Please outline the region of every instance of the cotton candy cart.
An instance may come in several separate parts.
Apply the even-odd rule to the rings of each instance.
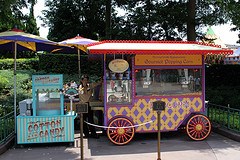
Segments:
[[[64,97],[62,92],[63,84],[63,75],[59,74],[54,75],[32,75],[32,99],[23,100],[19,103],[20,113],[17,117],[17,143],[20,144],[44,143],[63,142],[67,142],[74,143],[74,120],[76,116],[74,112],[64,113]]]
[[[204,59],[207,54],[232,54],[232,50],[223,49],[219,46],[212,45],[195,42],[161,41],[104,41],[87,46],[88,54],[99,54],[103,55],[104,63],[104,126],[107,126],[106,132],[111,142],[118,145],[124,145],[131,141],[135,133],[157,132],[157,113],[152,110],[153,102],[161,100],[165,102],[166,106],[165,110],[161,112],[161,132],[175,131],[185,126],[187,134],[191,139],[199,141],[207,138],[211,131],[211,122],[205,114],[206,109],[205,102],[205,68]]]

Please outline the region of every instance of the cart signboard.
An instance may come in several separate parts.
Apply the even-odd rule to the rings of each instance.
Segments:
[[[81,113],[88,113],[88,104],[86,103],[77,103],[76,106],[76,113],[80,114]]]
[[[127,61],[123,59],[116,59],[112,60],[109,64],[109,68],[112,72],[117,73],[122,73],[126,71],[129,67],[129,65]]]
[[[160,111],[165,110],[165,102],[163,101],[157,101],[153,102],[153,110],[156,111]]]

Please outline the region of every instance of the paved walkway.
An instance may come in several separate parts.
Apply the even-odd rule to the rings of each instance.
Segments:
[[[172,134],[167,133],[163,134],[161,142],[161,159],[164,160],[175,160],[173,159],[182,160],[239,160],[240,154],[240,143],[229,139],[213,132],[207,140],[198,142],[189,140],[186,135],[182,133],[177,132]],[[117,146],[113,144],[108,140],[106,136],[101,136],[100,139],[84,139],[84,160],[157,160],[157,134],[140,134],[135,136],[133,140],[127,145],[123,146]],[[80,159],[80,149],[76,147],[77,145],[75,142],[75,147],[64,146],[63,144],[54,144],[36,145],[24,146],[24,148],[13,148],[9,150],[2,155],[0,157],[1,160],[17,160],[21,159],[26,160],[73,160]]]

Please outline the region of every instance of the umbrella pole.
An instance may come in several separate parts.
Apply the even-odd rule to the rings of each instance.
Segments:
[[[17,53],[17,44],[15,41],[14,46],[14,117],[15,127],[14,132],[15,130],[14,134],[15,132],[15,143],[16,145],[17,137],[17,133],[16,135],[17,130],[16,115],[16,61],[17,55],[16,57]]]
[[[80,78],[81,74],[80,60],[80,50],[78,48],[78,72],[79,76],[78,74],[80,80],[81,76]]]

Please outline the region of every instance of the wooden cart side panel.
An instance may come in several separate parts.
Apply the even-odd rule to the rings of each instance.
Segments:
[[[152,102],[159,100],[166,102],[166,109],[161,112],[161,131],[170,131],[177,130],[178,128],[183,122],[191,113],[202,112],[204,111],[204,106],[202,96],[198,96],[194,97],[179,97],[171,98],[173,97],[158,98],[136,98],[133,106],[107,106],[107,121],[116,116],[120,116],[129,117],[129,119],[133,121],[134,125],[136,125],[136,132],[153,132],[157,131],[157,113],[152,110]]]

